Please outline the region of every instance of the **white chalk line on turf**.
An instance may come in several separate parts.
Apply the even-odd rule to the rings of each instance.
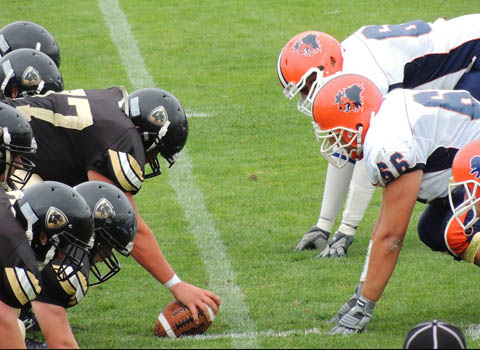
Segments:
[[[461,327],[465,329],[465,334],[469,336],[473,339],[475,340],[480,339],[480,324],[470,324],[463,327]]]
[[[206,113],[190,112],[186,112],[187,118],[195,117],[196,118],[201,118],[210,117],[214,115],[210,113]]]
[[[226,253],[226,249],[219,234],[216,230],[204,203],[203,196],[200,190],[196,185],[191,170],[193,166],[185,147],[175,166],[169,169],[168,179],[177,196],[177,200],[181,206],[190,225],[190,229],[194,236],[195,241],[202,255],[203,261],[209,274],[209,287],[222,298],[222,318],[226,324],[230,325],[232,329],[243,330],[248,333],[254,335],[256,327],[254,321],[249,318],[249,310],[244,301],[243,293],[236,284],[236,277]],[[144,61],[126,18],[117,0],[99,0],[99,6],[104,16],[105,22],[110,28],[112,39],[116,45],[123,63],[134,89],[155,86],[152,78],[145,67]],[[249,337],[237,337],[232,339],[232,347],[237,348],[258,348],[255,335]]]
[[[310,329],[302,330],[298,330],[276,331],[272,330],[253,332],[234,333],[214,334],[206,334],[186,337],[184,338],[199,340],[206,340],[231,339],[254,338],[280,338],[294,336],[300,336],[313,334],[318,335],[329,335],[328,331],[323,331],[317,328]],[[176,341],[173,338],[172,341]]]

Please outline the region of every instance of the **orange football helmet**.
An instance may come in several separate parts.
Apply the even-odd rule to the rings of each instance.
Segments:
[[[480,140],[476,140],[468,144],[458,151],[452,163],[452,175],[448,188],[450,205],[453,213],[460,225],[466,233],[479,219],[476,205],[480,200]],[[465,197],[463,202],[459,205],[455,206],[453,199],[453,192],[462,185],[465,192]],[[471,209],[473,213],[471,219],[466,215]]]
[[[322,82],[323,78],[342,70],[343,63],[342,48],[340,43],[333,37],[325,33],[317,31],[308,31],[298,34],[289,40],[282,50],[279,56],[277,70],[278,77],[281,84],[284,88],[283,92],[286,97],[292,99],[301,91],[302,97],[298,103],[298,110],[310,116],[312,115],[312,110],[313,98],[312,94],[316,86]]]
[[[383,100],[381,93],[374,83],[365,77],[357,74],[350,74],[338,73],[328,78],[323,84],[317,87],[314,93],[313,116],[315,122],[318,126],[315,131],[318,140],[321,144],[321,152],[329,162],[339,168],[345,166],[350,158],[357,160],[363,158],[363,144],[370,124],[370,120],[378,111]]]

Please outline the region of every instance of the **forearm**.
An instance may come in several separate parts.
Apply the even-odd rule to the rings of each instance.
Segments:
[[[168,281],[175,273],[164,256],[162,251],[158,244],[153,232],[150,228],[144,221],[141,216],[136,205],[133,194],[125,192],[126,196],[130,201],[135,210],[137,219],[137,232],[134,241],[134,247],[132,252],[132,256],[139,264],[156,278],[159,282],[164,283]],[[110,179],[109,179],[95,171],[89,169],[88,174],[89,181],[103,181],[114,184]]]
[[[132,252],[132,256],[138,263],[155,277],[159,282],[164,283],[168,281],[174,274],[174,270],[173,270],[164,256],[162,251],[158,244],[154,235],[150,228],[140,219],[136,236],[134,242],[134,247]]]
[[[402,245],[416,200],[423,173],[422,171],[418,170],[413,172],[405,174],[393,181],[384,188],[382,192],[382,204],[381,211],[376,223],[372,237],[372,244],[366,279],[362,291],[362,295],[368,299],[375,302],[379,300],[394,270]]]
[[[57,305],[49,304],[37,301],[32,301],[32,307],[38,322],[49,348],[54,349],[78,349],[79,347],[73,334],[70,326],[65,308]]]
[[[362,290],[362,295],[368,299],[375,302],[379,300],[394,270],[403,242],[403,235],[401,234],[394,235],[390,234],[383,234],[379,232],[373,241],[371,252],[366,280]]]
[[[25,343],[19,328],[17,320],[17,310],[11,307],[0,301],[0,348],[25,348]]]

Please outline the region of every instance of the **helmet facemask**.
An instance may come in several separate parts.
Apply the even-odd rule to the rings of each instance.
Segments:
[[[121,265],[113,250],[114,249],[122,255],[128,257],[133,249],[133,242],[129,242],[126,247],[116,240],[109,232],[107,228],[100,227],[95,229],[95,242],[93,247],[90,252],[90,270],[97,280],[95,283],[90,281],[89,285],[95,285],[103,283],[117,274],[121,269]],[[98,258],[101,261],[97,261]]]
[[[299,111],[308,116],[312,118],[312,113],[313,103],[316,93],[318,89],[322,84],[324,80],[324,70],[322,66],[318,68],[314,67],[310,68],[301,78],[296,84],[292,81],[288,83],[286,87],[283,89],[283,93],[287,98],[292,99],[299,93],[301,93],[301,97],[298,102],[297,107]]]
[[[348,163],[350,159],[356,159],[363,151],[361,140],[363,128],[360,126],[358,130],[354,130],[340,126],[329,130],[322,130],[318,127],[314,127],[315,133],[317,140],[321,143],[320,150],[321,154],[333,165],[338,168],[343,168]]]
[[[121,265],[114,253],[112,247],[103,237],[106,231],[104,228],[99,228],[94,230],[96,237],[94,245],[90,252],[90,270],[97,280],[93,283],[91,279],[89,283],[91,286],[100,284],[115,276],[121,269]]]
[[[3,139],[3,143],[0,147],[0,168],[5,174],[4,179],[1,183],[2,187],[7,190],[21,190],[29,180],[32,175],[35,165],[32,161],[25,157],[25,155],[34,154],[37,148],[36,142],[34,138],[31,139],[30,146],[15,145],[12,140],[12,136],[9,132],[7,127],[0,129],[0,135]]]
[[[63,259],[58,266],[53,266],[59,280],[60,281],[66,281],[77,274],[83,266],[83,262],[88,255],[88,251],[93,245],[93,236],[89,244],[87,245],[77,239],[67,231],[63,231],[49,239],[49,241],[56,250],[56,255],[53,257],[63,256]],[[52,260],[51,258],[49,261],[45,260],[45,264]]]
[[[479,219],[479,218],[476,206],[480,201],[480,185],[477,181],[469,180],[458,182],[454,182],[453,178],[451,178],[448,188],[449,196],[449,201],[452,212],[454,216],[466,235],[469,235],[473,233],[472,227]],[[455,207],[454,194],[458,189],[463,188],[465,194],[463,202],[456,206]],[[470,219],[467,215],[470,210],[473,214]],[[466,233],[470,231],[470,234]]]
[[[145,153],[146,159],[150,166],[151,172],[149,173],[145,173],[144,177],[145,179],[150,178],[157,176],[161,174],[161,167],[158,158],[159,153],[168,161],[171,167],[175,161],[177,157],[171,157],[165,156],[165,148],[163,145],[162,139],[165,135],[171,122],[167,120],[157,133],[147,132],[141,132],[140,135],[145,142],[149,142],[152,137],[153,141],[147,149]]]

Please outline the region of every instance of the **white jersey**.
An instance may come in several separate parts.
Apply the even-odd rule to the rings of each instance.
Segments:
[[[423,176],[418,196],[419,201],[428,202],[438,198],[444,198],[448,196],[448,182],[451,175],[451,167],[454,156],[458,150],[473,140],[480,139],[480,103],[465,90],[428,90],[420,91],[416,90],[396,89],[387,95],[378,112],[372,119],[364,143],[364,155],[366,171],[372,183],[376,185],[384,186],[404,173],[417,169],[423,169]]]
[[[344,62],[342,72],[347,73],[361,74],[374,82],[383,95],[395,87],[426,89],[453,89],[462,75],[469,70],[476,58],[480,56],[480,13],[458,17],[450,20],[439,19],[432,23],[428,23],[420,20],[394,25],[384,25],[364,26],[348,37],[342,42]]]

